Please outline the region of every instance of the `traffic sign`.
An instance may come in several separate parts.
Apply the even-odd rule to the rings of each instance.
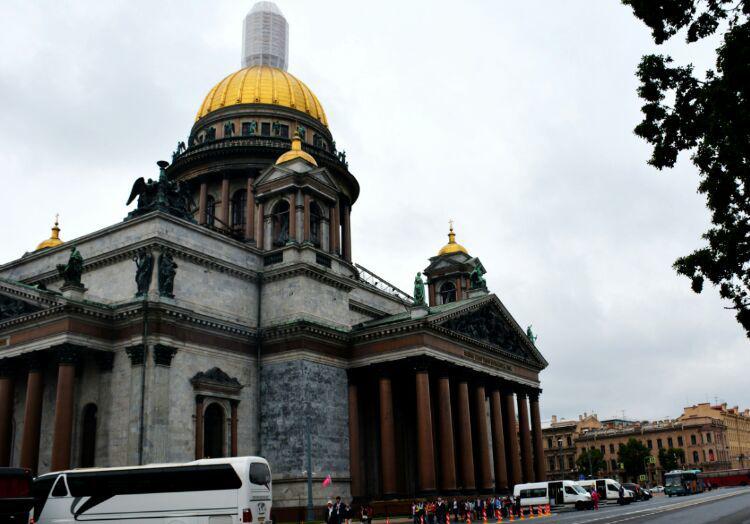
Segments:
[[[639,479],[641,482],[645,482],[647,480],[647,476],[645,474],[641,474],[639,477]]]

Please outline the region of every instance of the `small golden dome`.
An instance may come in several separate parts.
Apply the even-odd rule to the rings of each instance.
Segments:
[[[42,242],[37,246],[36,251],[41,250],[47,248],[55,247],[62,244],[63,242],[59,237],[60,228],[58,226],[58,216],[56,215],[55,221],[54,225],[51,230],[51,234],[50,238]]]
[[[291,149],[280,156],[275,163],[277,165],[285,163],[295,159],[300,158],[315,166],[318,165],[315,159],[308,153],[302,150],[300,136],[296,134],[292,140]]]
[[[455,232],[454,234],[452,223],[450,225],[450,230],[448,234],[449,240],[448,244],[441,248],[439,252],[437,256],[448,255],[461,252],[468,255],[467,250],[461,245],[455,242]]]
[[[301,111],[320,121],[324,126],[328,125],[325,113],[318,99],[304,83],[289,73],[281,69],[265,65],[257,65],[242,69],[224,78],[209,91],[196,117],[196,121],[216,110],[229,106],[243,104],[264,104],[277,105]]]

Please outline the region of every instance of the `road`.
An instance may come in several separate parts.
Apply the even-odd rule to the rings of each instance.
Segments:
[[[744,488],[726,488],[696,495],[681,497],[660,497],[647,501],[634,503],[622,507],[612,503],[596,511],[581,511],[563,512],[539,519],[542,523],[591,524],[636,524],[640,523],[665,524],[679,523],[692,524],[717,523],[736,524],[750,524],[750,487]]]

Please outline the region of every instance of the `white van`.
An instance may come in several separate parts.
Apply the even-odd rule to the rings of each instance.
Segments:
[[[52,523],[139,523],[160,524],[168,522],[222,524],[256,523],[262,524],[270,520],[272,501],[271,473],[267,461],[259,457],[236,457],[217,459],[204,459],[182,464],[157,464],[133,467],[77,469],[44,474],[34,480],[33,490],[34,500],[33,521],[39,524]]]
[[[541,505],[562,506],[562,505],[573,506],[578,510],[586,509],[592,507],[591,495],[574,482],[569,480],[563,480],[561,481],[554,481],[520,484],[514,485],[514,497],[520,497],[521,506],[537,506]]]
[[[581,480],[577,481],[577,484],[590,492],[596,489],[599,495],[601,501],[609,500],[619,502],[619,495],[620,483],[612,479],[592,479],[590,480]],[[630,490],[624,488],[624,504],[629,504],[635,500],[635,494]]]

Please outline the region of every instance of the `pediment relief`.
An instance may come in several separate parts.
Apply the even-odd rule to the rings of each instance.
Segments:
[[[436,320],[435,325],[454,333],[466,337],[479,343],[516,356],[535,363],[545,368],[547,363],[512,319],[508,319],[504,312],[494,301],[490,301],[475,309],[469,309],[462,313],[458,313],[446,318]]]
[[[0,322],[13,318],[36,312],[42,310],[43,308],[35,304],[10,296],[0,294]]]

